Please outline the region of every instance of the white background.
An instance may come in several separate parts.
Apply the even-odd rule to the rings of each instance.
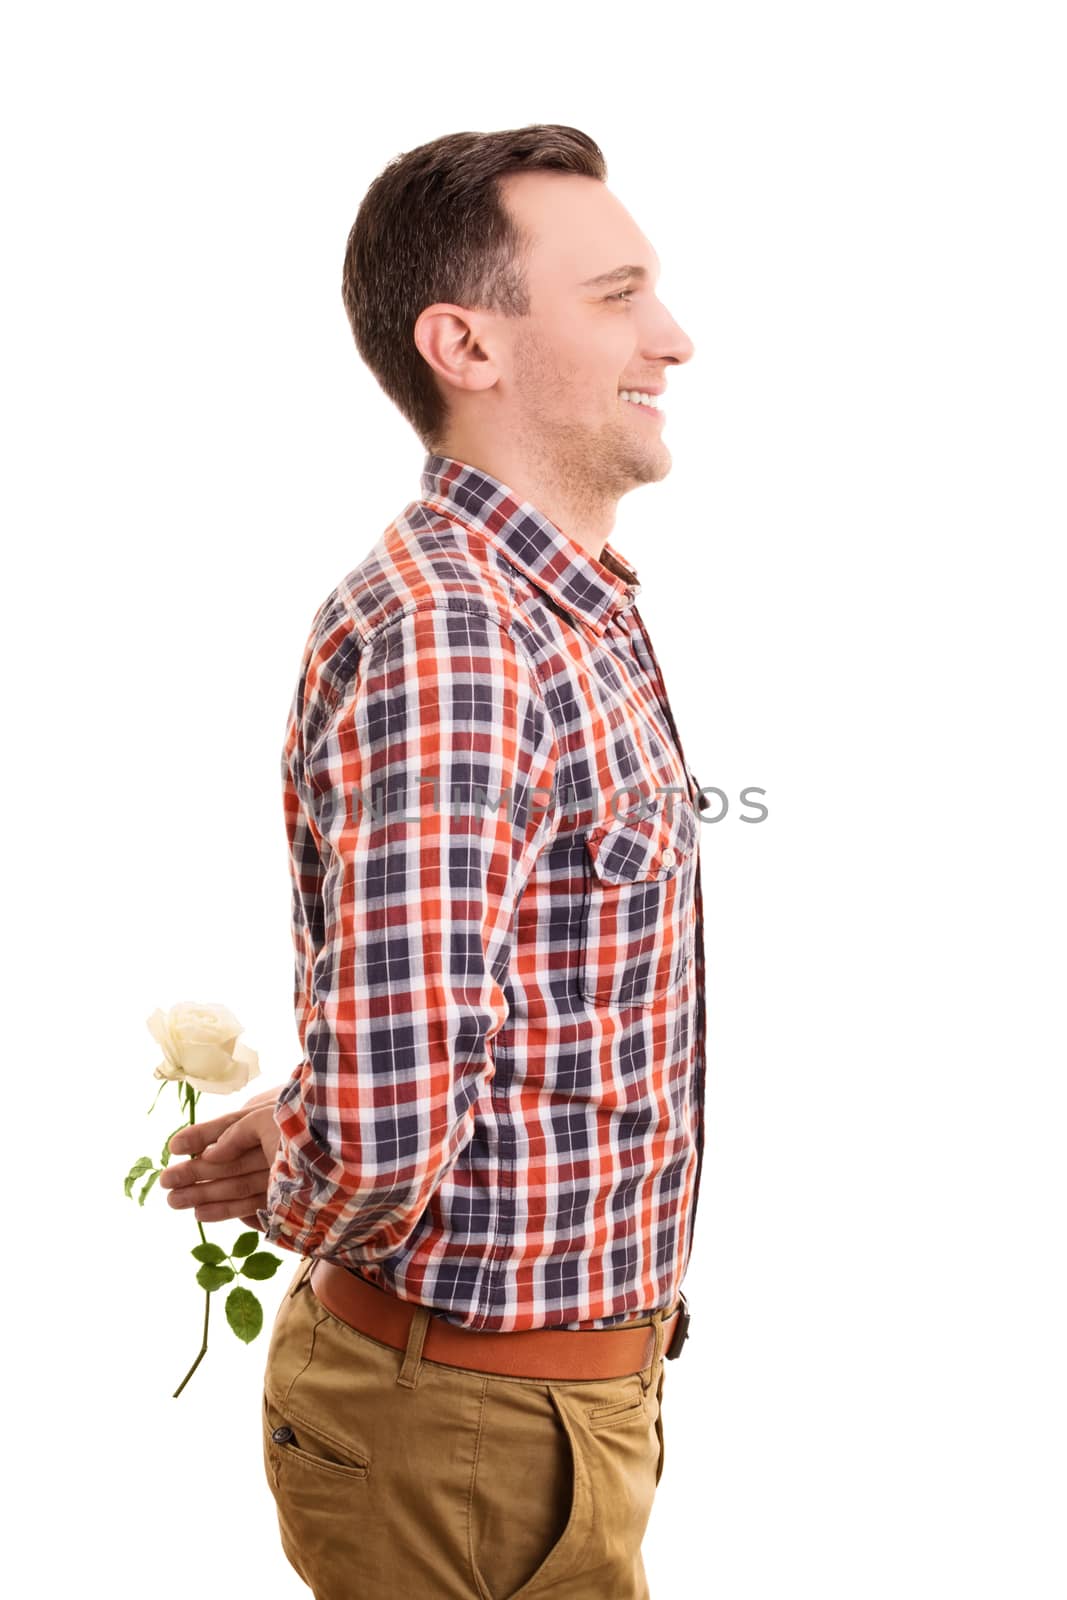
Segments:
[[[653,1598],[1061,1600],[1067,1590],[1065,1312],[1063,589],[1065,369],[1064,54],[1053,4],[916,4],[286,7],[258,4],[32,6],[3,34],[5,567],[8,1274],[4,1427],[17,1498],[6,1548],[26,1594],[307,1595],[282,1553],[260,1458],[259,1401],[267,1338],[239,1345],[215,1300],[210,1352],[179,1401],[170,1396],[199,1347],[202,1300],[189,1267],[196,1226],[154,1189],[142,1210],[122,1194],[123,1174],[182,1120],[171,1088],[156,1107],[148,1013],[184,998],[224,1000],[279,1086],[298,1063],[278,757],[301,650],[315,608],[417,490],[422,446],[358,360],[339,297],[344,242],[366,185],[392,155],[449,131],[555,121],[581,126],[605,149],[610,183],[661,257],[661,296],[695,342],[695,358],[672,375],[665,433],[674,470],[621,502],[613,542],[633,563],[689,760],[703,783],[767,789],[765,824],[727,819],[702,831],[709,1016],[706,1153],[689,1293],[692,1340],[665,1384],[666,1466],[643,1547]],[[292,1273],[261,1287],[270,1322]]]

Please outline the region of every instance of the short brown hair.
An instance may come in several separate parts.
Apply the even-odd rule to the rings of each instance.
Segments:
[[[529,242],[504,205],[496,180],[511,173],[540,170],[574,173],[606,181],[607,169],[602,151],[588,135],[571,126],[535,124],[512,130],[450,133],[393,158],[370,184],[348,236],[342,278],[342,297],[359,353],[385,392],[411,424],[427,450],[435,450],[448,422],[447,402],[413,339],[414,325],[423,308],[439,301],[521,317],[530,311],[525,262]]]

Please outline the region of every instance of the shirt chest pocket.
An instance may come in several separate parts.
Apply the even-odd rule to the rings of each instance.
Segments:
[[[632,817],[593,828],[585,837],[587,875],[582,920],[582,942],[578,981],[581,996],[599,1006],[651,1006],[681,984],[692,961],[694,945],[694,876],[698,844],[696,819],[690,805],[677,797],[673,804],[643,817]]]

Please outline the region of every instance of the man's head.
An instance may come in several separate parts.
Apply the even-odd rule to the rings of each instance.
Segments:
[[[537,125],[516,130],[448,135],[394,159],[371,184],[348,238],[342,293],[359,353],[428,449],[463,460],[521,460],[546,479],[584,485],[591,496],[616,498],[637,484],[661,479],[671,467],[660,413],[623,399],[621,391],[663,391],[666,367],[689,359],[694,347],[656,296],[659,260],[635,222],[607,187],[604,157],[589,136],[566,126]]]

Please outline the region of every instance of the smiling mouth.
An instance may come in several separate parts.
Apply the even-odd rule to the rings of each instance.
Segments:
[[[644,415],[648,419],[663,421],[664,412],[657,404],[649,403],[640,399],[628,399],[625,391],[619,393],[620,402],[628,409]]]

